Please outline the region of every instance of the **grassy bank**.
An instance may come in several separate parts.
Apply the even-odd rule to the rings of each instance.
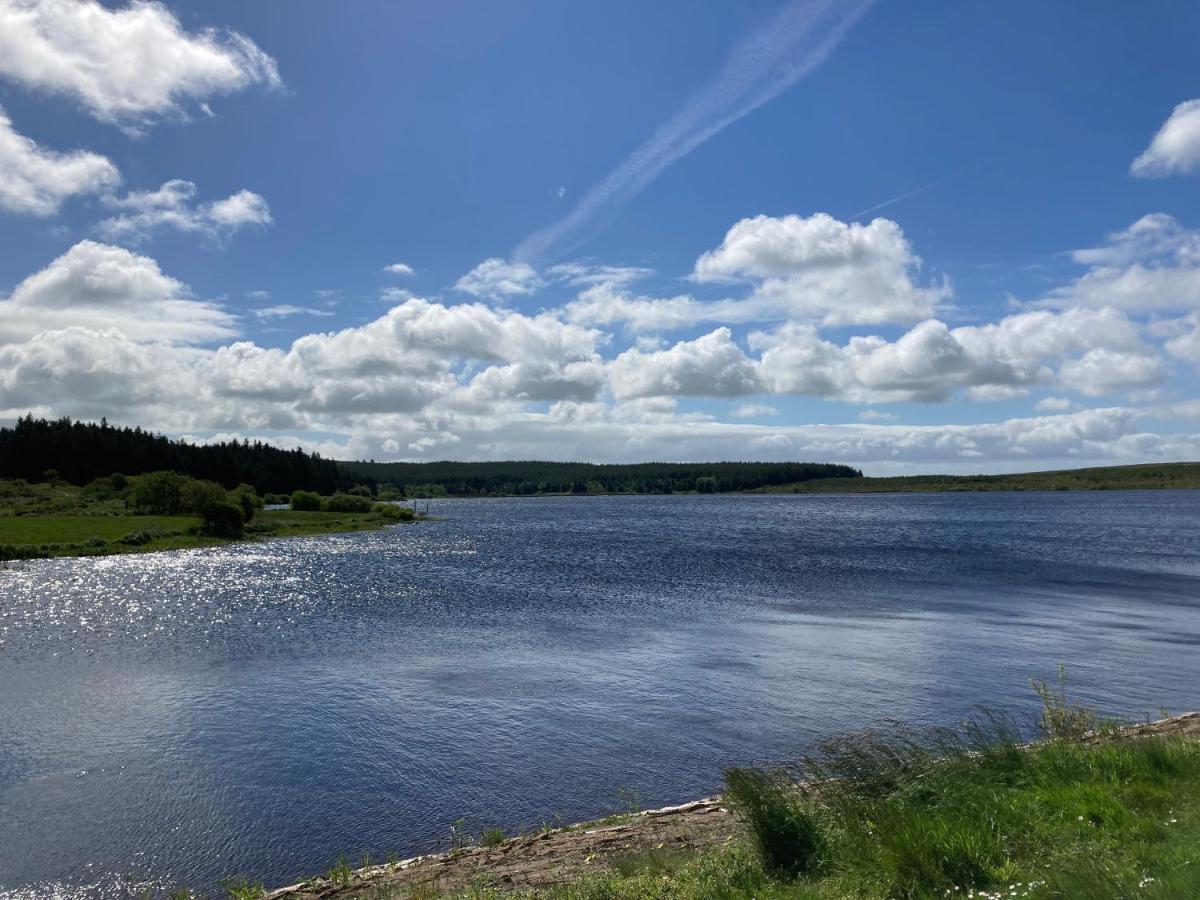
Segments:
[[[298,512],[286,510],[260,512],[246,527],[244,537],[226,539],[199,533],[200,519],[190,516],[148,516],[128,514],[92,515],[52,514],[12,516],[0,515],[0,560],[117,554],[203,547],[257,539],[372,530],[395,524],[395,520],[373,513]]]
[[[734,813],[708,840],[673,841],[656,816],[644,820],[643,841],[629,841],[611,827],[581,826],[453,850],[443,856],[356,872],[342,860],[322,878],[275,893],[282,900],[336,896],[392,900],[441,897],[465,898],[537,897],[564,900],[667,900],[671,898],[776,898],[794,900],[883,900],[887,898],[1019,900],[1200,897],[1200,718],[1187,717],[1130,730],[1103,724],[1088,710],[1069,702],[1061,690],[1041,687],[1045,705],[1039,742],[1023,744],[1018,727],[1004,716],[983,714],[955,729],[921,729],[895,725],[829,740],[795,763],[773,768],[728,769],[723,804]],[[233,897],[268,897],[255,885],[240,884]]]
[[[127,494],[59,482],[29,483],[18,481],[0,481],[0,561],[63,556],[87,556],[215,546],[233,541],[378,529],[397,522],[400,510],[367,504],[364,511],[309,511],[257,509],[243,527],[241,537],[220,537],[207,532],[199,515],[138,514],[130,505]]]
[[[1200,462],[1087,468],[998,475],[937,475],[819,479],[759,489],[764,493],[872,493],[897,492],[1010,491],[1126,490],[1177,489],[1200,489]]]

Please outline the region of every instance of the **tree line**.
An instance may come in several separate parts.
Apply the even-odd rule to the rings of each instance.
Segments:
[[[385,463],[370,461],[338,462],[299,449],[285,450],[257,441],[228,441],[199,445],[136,428],[58,419],[35,419],[31,414],[17,420],[13,427],[0,428],[0,478],[38,480],[53,476],[80,485],[118,473],[137,475],[168,470],[229,488],[250,484],[260,495],[312,491],[326,496],[359,487],[378,497],[524,495],[547,493],[623,493],[730,492],[828,478],[860,478],[860,470],[840,464],[792,462],[747,462],[600,464],[544,461]]]
[[[349,462],[340,464],[343,471],[382,490],[390,488],[408,496],[446,495],[455,496],[504,495],[530,495],[542,493],[647,493],[663,494],[696,491],[707,493],[750,490],[761,487],[828,478],[862,478],[861,470],[838,464],[790,462],[778,463],[756,462],[600,464],[535,461],[512,461],[508,462],[447,462],[405,463]]]
[[[81,485],[118,472],[129,476],[168,469],[196,479],[216,482],[229,489],[241,484],[253,485],[259,493],[289,493],[297,488],[331,494],[356,483],[336,462],[299,449],[285,450],[260,442],[230,441],[199,445],[169,438],[138,428],[117,428],[106,422],[86,423],[65,418],[49,420],[26,415],[9,428],[0,428],[0,478],[42,480],[49,470],[68,482]]]

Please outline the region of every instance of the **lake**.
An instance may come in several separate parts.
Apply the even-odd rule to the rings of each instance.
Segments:
[[[633,802],[655,807],[714,793],[724,765],[785,758],[820,737],[889,717],[953,724],[979,702],[1031,717],[1037,707],[1027,679],[1066,661],[1076,694],[1112,713],[1139,717],[1200,706],[1200,491],[1156,492],[526,498],[434,501],[436,520],[390,530],[140,556],[33,561],[0,572],[0,898],[126,897],[144,887],[211,886],[224,876],[244,874],[275,884],[322,871],[342,853],[355,860],[446,847],[451,821],[516,828],[601,816]]]

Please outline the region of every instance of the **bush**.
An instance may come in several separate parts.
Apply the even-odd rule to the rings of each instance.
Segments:
[[[240,484],[231,493],[232,498],[242,507],[244,521],[249,522],[253,517],[256,510],[263,507],[264,501],[257,494],[253,486],[246,484]]]
[[[371,489],[368,485],[362,484],[358,484],[349,489],[348,493],[356,496],[371,497],[372,493]]]
[[[226,538],[239,538],[244,536],[245,521],[242,506],[229,498],[217,503],[207,506],[201,511],[202,521],[202,533],[210,536]]]
[[[119,543],[130,546],[141,546],[160,538],[163,536],[160,531],[152,529],[131,532],[120,539]]]
[[[183,500],[185,508],[199,515],[202,520],[201,533],[211,536],[227,538],[238,538],[243,536],[246,519],[245,509],[238,495],[227,491],[215,482],[190,479],[183,489]]]
[[[131,499],[134,507],[140,512],[163,515],[176,515],[183,510],[183,490],[189,479],[179,473],[171,471],[155,471],[138,476],[134,481]]]
[[[263,495],[263,502],[269,505],[282,505],[289,504],[290,498],[288,494],[274,493],[267,493]]]
[[[348,513],[366,513],[372,510],[373,504],[370,498],[339,492],[322,501],[321,508],[327,512]]]
[[[320,511],[322,508],[322,499],[319,494],[310,491],[298,490],[291,495],[290,502],[291,509],[295,511]]]
[[[181,508],[186,511],[202,515],[207,508],[229,502],[229,493],[219,484],[212,481],[192,479],[187,479],[181,490]]]
[[[389,503],[379,503],[372,506],[372,511],[385,519],[392,521],[401,521],[410,522],[415,519],[415,513],[412,508]]]

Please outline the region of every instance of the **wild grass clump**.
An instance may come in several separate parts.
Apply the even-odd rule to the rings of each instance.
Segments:
[[[730,769],[726,774],[726,798],[744,822],[764,871],[808,884],[840,883],[848,896],[923,898],[962,895],[988,896],[1005,886],[1004,896],[1125,896],[1128,885],[1142,883],[1142,892],[1155,883],[1149,863],[1178,832],[1179,810],[1188,806],[1193,833],[1200,837],[1200,779],[1200,748],[1195,743],[1159,737],[1083,744],[1078,739],[1094,732],[1099,719],[1094,712],[1067,698],[1062,671],[1057,689],[1034,684],[1044,704],[1037,724],[1050,738],[1034,746],[1020,743],[1020,731],[1007,716],[982,712],[958,729],[918,729],[894,723],[823,743],[796,764],[776,769]],[[1200,896],[1200,853],[1191,850],[1196,862],[1184,879],[1194,892],[1176,896]],[[1046,894],[1050,884],[1075,885],[1066,893]],[[1112,892],[1087,893],[1097,883],[1117,885]]]
[[[725,774],[726,790],[725,797],[745,822],[754,840],[765,867],[772,872],[789,875],[807,874],[816,870],[820,862],[824,839],[816,816],[800,795],[803,789],[783,772],[752,769],[729,769]]]
[[[1045,680],[1031,679],[1030,685],[1042,701],[1042,712],[1038,724],[1042,733],[1051,738],[1071,740],[1079,740],[1098,728],[1099,718],[1094,710],[1068,699],[1066,691],[1068,681],[1065,665],[1058,663],[1058,685],[1052,686]]]
[[[480,845],[484,847],[496,847],[508,840],[504,829],[498,826],[484,828],[480,836]]]
[[[331,884],[343,887],[348,887],[352,883],[354,875],[354,871],[347,859],[340,854],[336,861],[326,873],[326,877]]]

